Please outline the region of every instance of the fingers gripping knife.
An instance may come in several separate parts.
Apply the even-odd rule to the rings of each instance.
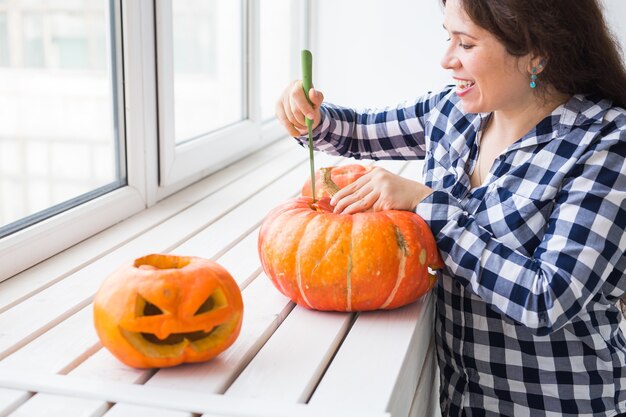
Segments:
[[[304,93],[309,104],[312,104],[309,95],[309,91],[312,87],[312,55],[310,51],[306,50],[302,50],[301,55],[302,82]],[[316,203],[315,180],[314,160],[312,138],[312,130],[313,120],[305,117],[305,122],[307,126],[308,132],[309,155],[310,163],[311,178],[313,202]]]

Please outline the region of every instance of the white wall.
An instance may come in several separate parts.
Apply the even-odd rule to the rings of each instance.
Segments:
[[[313,52],[315,65],[314,84],[324,92],[326,100],[339,104],[358,107],[387,105],[413,98],[429,89],[438,89],[448,82],[447,74],[440,68],[439,61],[448,36],[442,26],[442,13],[438,0],[314,0],[317,10],[317,29],[313,31]]]
[[[314,25],[312,50],[314,58],[314,85],[324,92],[326,101],[353,107],[379,107],[396,104],[404,100],[412,99],[429,90],[437,90],[451,81],[447,72],[440,67],[439,62],[446,45],[447,34],[442,26],[443,16],[439,0],[313,0],[316,21]],[[607,8],[607,18],[626,49],[626,0],[603,0]]]
[[[605,13],[610,26],[611,26],[614,33],[618,38],[622,44],[622,48],[626,54],[626,1],[622,0],[603,0],[605,7]]]

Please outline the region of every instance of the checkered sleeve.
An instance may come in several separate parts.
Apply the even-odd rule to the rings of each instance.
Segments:
[[[438,93],[429,93],[412,102],[406,102],[394,107],[389,107],[379,110],[366,110],[360,111],[335,105],[328,103],[324,103],[321,108],[321,121],[313,132],[314,149],[327,153],[360,159],[423,159],[425,155],[425,142],[424,127],[430,112],[434,110],[443,97],[451,91],[449,87]],[[308,146],[307,135],[295,137],[304,146]]]
[[[546,335],[560,328],[580,312],[598,292],[626,249],[626,130],[617,138],[601,140],[589,149],[570,172],[557,196],[541,242],[533,254],[526,256],[508,247],[479,225],[471,215],[464,211],[459,201],[444,191],[436,191],[418,205],[416,212],[427,221],[436,237],[440,251],[450,272],[461,284],[513,320],[527,327],[536,335]]]

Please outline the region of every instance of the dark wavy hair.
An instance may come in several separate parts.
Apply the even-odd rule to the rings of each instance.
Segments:
[[[516,56],[521,56],[532,53],[545,57],[548,62],[539,76],[538,87],[551,85],[560,92],[571,95],[580,93],[593,95],[612,101],[614,105],[626,108],[626,71],[619,43],[609,29],[604,18],[599,0],[459,0],[463,8],[473,22],[496,36],[504,45],[509,54]],[[444,6],[447,0],[441,0]]]

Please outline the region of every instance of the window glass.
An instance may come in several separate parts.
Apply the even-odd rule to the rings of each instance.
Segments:
[[[242,2],[238,0],[172,0],[174,73],[174,106],[175,142],[179,143],[189,140],[234,123],[244,118],[243,84],[243,23]]]
[[[17,49],[21,46],[23,52],[24,66],[39,68],[44,67],[45,63],[43,24],[44,16],[40,13],[31,13],[25,12],[22,15],[23,31],[23,40],[22,45],[16,45]]]
[[[0,237],[125,184],[124,164],[121,159],[122,149],[117,113],[118,88],[116,68],[118,64],[116,43],[111,40],[112,16],[116,15],[112,10],[112,1],[74,0],[24,0],[5,3],[7,26],[21,28],[5,38],[14,59],[0,69],[0,112],[3,121],[0,125]],[[0,18],[0,34],[3,22]]]
[[[298,25],[293,23],[298,20],[295,14],[295,2],[291,0],[263,0],[260,7],[260,44],[261,114],[264,121],[274,117],[275,104],[280,94],[290,80],[297,76],[294,72],[293,64],[294,54],[298,53],[296,46]]]
[[[9,63],[8,36],[7,18],[4,12],[0,11],[0,66],[7,66]],[[2,0],[0,0],[0,5],[2,5]]]

